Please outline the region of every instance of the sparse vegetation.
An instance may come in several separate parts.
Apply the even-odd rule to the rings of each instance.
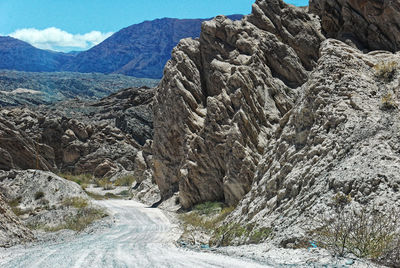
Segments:
[[[237,238],[241,238],[242,243],[249,244],[257,244],[263,241],[271,235],[272,229],[264,227],[256,228],[256,224],[251,224],[243,225],[236,223],[232,223],[234,224],[223,225],[218,228],[214,233],[213,244],[219,246],[226,246],[231,245],[233,241]]]
[[[381,103],[382,101],[382,109],[385,110],[392,110],[398,108],[398,106],[395,101],[392,93],[387,93],[383,95],[382,98]]]
[[[95,182],[98,187],[102,187],[105,190],[111,190],[115,189],[115,187],[112,182],[111,182],[109,178],[101,178],[103,179],[99,179],[95,181]]]
[[[400,265],[399,258],[400,233],[398,229],[400,222],[400,213],[392,211],[387,213],[383,213],[376,210],[356,209],[349,206],[352,202],[351,197],[340,193],[333,198],[334,208],[334,212],[327,217],[321,218],[322,227],[315,231],[316,237],[320,245],[332,251],[333,254],[341,257],[352,254],[360,258],[367,258],[380,262],[385,261],[386,264],[388,260],[396,265]]]
[[[123,197],[114,194],[112,193],[107,193],[104,195],[94,193],[86,191],[87,195],[96,200],[100,200],[115,199],[120,199]],[[123,192],[121,192],[120,195],[122,195],[121,193]]]
[[[387,81],[391,81],[393,79],[396,72],[398,66],[397,62],[393,61],[390,61],[386,62],[381,62],[375,65],[374,67],[376,76],[381,79],[383,79]]]
[[[102,209],[90,207],[79,209],[77,215],[73,217],[70,217],[66,219],[65,223],[61,224],[57,226],[45,226],[41,225],[27,226],[32,229],[39,229],[43,230],[47,232],[55,232],[66,229],[77,231],[81,231],[91,224],[95,221],[107,216],[106,212]]]
[[[222,210],[223,206],[223,203],[219,202],[204,202],[206,203],[196,205],[194,208],[194,210],[198,213],[202,215],[209,215],[213,213],[216,213]]]
[[[81,197],[70,197],[72,198],[68,198],[63,201],[63,205],[66,206],[73,207],[79,209],[85,208],[88,207],[89,203],[90,202],[86,199]]]
[[[86,189],[88,185],[94,182],[94,178],[93,175],[89,174],[85,174],[75,175],[68,173],[61,173],[57,175],[68,180],[73,181],[78,184],[84,189]]]
[[[225,219],[234,209],[233,207],[224,207],[223,203],[217,202],[207,202],[195,206],[193,211],[181,215],[181,218],[184,224],[185,233],[190,233],[193,231],[202,231],[211,235],[212,237],[209,244],[220,246],[225,246],[229,245],[237,238],[242,238],[243,243],[250,244],[260,243],[271,235],[271,229],[263,227],[257,229],[255,224],[240,225],[240,224],[221,224]],[[194,242],[196,242],[194,236],[193,238]]]
[[[75,208],[77,210],[76,214],[65,219],[64,223],[56,226],[40,225],[28,226],[29,228],[34,229],[39,229],[43,230],[47,232],[54,232],[65,229],[68,229],[76,231],[81,231],[91,224],[95,221],[100,219],[106,217],[107,215],[104,209],[93,207],[87,199],[80,197],[73,197],[69,198],[66,198],[61,205]]]
[[[30,210],[24,210],[19,207],[22,198],[18,197],[10,202],[8,204],[15,215],[18,216],[24,215],[30,212]]]
[[[43,193],[45,192],[39,191],[35,193],[34,198],[36,200],[38,200],[44,197],[45,194]]]
[[[132,185],[134,181],[136,181],[135,177],[130,175],[129,176],[125,176],[117,179],[114,183],[115,186],[130,186]]]

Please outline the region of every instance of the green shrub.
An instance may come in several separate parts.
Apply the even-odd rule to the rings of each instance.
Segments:
[[[194,210],[198,212],[199,214],[204,215],[208,215],[212,213],[216,213],[222,210],[223,204],[224,203],[218,202],[204,202],[206,203],[199,204],[194,207]]]
[[[89,203],[90,202],[86,199],[81,197],[71,197],[73,198],[68,198],[64,199],[63,204],[64,206],[73,207],[80,209],[88,207]]]
[[[130,186],[136,181],[135,177],[131,176],[123,176],[125,177],[118,178],[114,183],[115,186]]]
[[[94,179],[93,175],[89,174],[71,175],[73,174],[67,173],[59,173],[58,176],[74,182],[78,184],[84,189],[88,186],[87,185],[92,183]]]

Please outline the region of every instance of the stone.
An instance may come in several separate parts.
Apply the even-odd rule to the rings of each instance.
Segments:
[[[337,0],[333,1],[327,0],[310,0],[309,7],[310,11],[320,16],[321,20],[322,30],[327,37],[339,39],[355,46],[361,49],[374,50],[385,50],[394,52],[400,50],[400,2],[397,0],[393,1],[387,0],[376,1],[372,0]]]
[[[202,24],[202,32],[199,40],[183,39],[172,52],[172,58],[166,65],[163,78],[157,89],[153,106],[154,116],[153,167],[155,181],[160,189],[163,200],[168,198],[179,191],[181,205],[185,208],[206,201],[224,201],[230,205],[236,204],[249,190],[266,142],[273,134],[281,118],[291,109],[298,93],[297,88],[307,81],[308,73],[314,67],[319,56],[319,45],[324,39],[319,30],[318,22],[302,9],[287,5],[283,1],[273,0],[265,0],[254,3],[252,14],[239,21],[233,21],[223,16],[219,16]]]
[[[227,218],[227,222],[245,222],[267,227],[274,226],[274,241],[279,245],[284,245],[288,241],[299,241],[306,238],[306,233],[318,227],[320,215],[332,213],[334,198],[337,194],[350,195],[354,208],[377,209],[385,214],[400,205],[399,178],[400,170],[398,164],[400,157],[398,151],[400,122],[397,109],[384,111],[381,107],[385,94],[392,93],[392,103],[398,103],[399,97],[398,89],[400,74],[397,70],[391,82],[378,76],[375,66],[383,62],[396,62],[400,65],[400,53],[395,54],[383,51],[371,52],[366,54],[338,40],[328,39],[322,43],[319,62],[317,66],[301,89],[302,94],[286,118],[282,118],[273,138],[270,139],[257,169],[252,188],[241,201],[235,211]]]
[[[16,217],[9,207],[5,202],[3,198],[0,193],[0,247],[10,247],[14,245],[20,243],[33,241],[34,237],[32,233],[28,228],[24,227],[20,220]]]

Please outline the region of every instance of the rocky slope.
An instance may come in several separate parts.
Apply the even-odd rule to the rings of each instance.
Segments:
[[[99,177],[110,177],[121,171],[134,169],[136,155],[146,140],[152,138],[152,120],[151,107],[154,90],[146,88],[131,88],[114,94],[97,102],[73,101],[62,102],[52,106],[41,106],[34,109],[28,108],[9,108],[0,110],[0,151],[3,156],[0,161],[2,170],[16,169],[26,169],[30,168],[77,173],[89,173]]]
[[[374,50],[385,50],[394,52],[400,50],[400,3],[397,1],[378,1],[368,0],[364,1],[350,0],[338,0],[334,1],[322,0],[310,0],[310,11],[320,16],[322,23],[322,30],[328,37],[342,40],[354,45],[361,49]]]
[[[317,64],[319,45],[324,38],[320,33],[317,21],[300,8],[290,7],[280,1],[257,1],[253,6],[252,14],[239,21],[234,21],[222,16],[203,23],[200,40],[183,39],[172,53],[172,58],[166,65],[163,78],[157,90],[154,107],[154,117],[155,131],[153,147],[154,159],[154,176],[164,198],[171,196],[174,192],[179,191],[181,204],[186,208],[198,203],[210,200],[220,200],[232,205],[237,203],[250,189],[260,159],[265,152],[265,147],[279,125],[279,120],[292,108],[298,93],[298,87],[307,81],[308,73]]]
[[[9,206],[5,202],[0,193],[0,247],[9,247],[13,245],[18,243],[32,241],[33,239],[33,235],[31,231],[22,225],[20,221],[11,210]]]
[[[73,56],[67,54],[38,49],[27,43],[11,37],[0,36],[0,69],[7,69],[21,71],[34,71],[38,72],[45,71],[55,71],[60,70],[61,66]]]
[[[354,46],[355,38],[351,46],[334,39],[325,40],[318,18],[303,9],[290,6],[279,0],[257,0],[250,15],[236,22],[221,16],[203,24],[200,40],[183,39],[173,51],[172,58],[166,65],[163,78],[157,90],[153,107],[155,129],[153,147],[154,176],[164,200],[178,192],[181,205],[185,208],[207,201],[222,201],[236,208],[224,223],[272,229],[274,242],[282,246],[297,246],[308,239],[309,231],[317,226],[317,216],[333,213],[335,195],[350,197],[354,208],[364,208],[387,212],[400,205],[399,182],[398,113],[400,53],[374,51],[365,54]],[[361,15],[371,2],[342,1],[341,8],[334,11],[327,5],[321,5],[322,28],[326,36],[326,16],[331,19],[329,12],[340,18],[348,16],[345,8],[359,3]],[[397,50],[395,39],[381,39],[370,36],[357,36],[363,48]],[[397,4],[385,6],[387,25],[397,25]],[[345,31],[352,31],[355,37],[363,32],[356,22],[351,28],[348,20]],[[396,26],[386,30],[382,25],[381,35],[395,36]],[[316,9],[317,4],[325,1],[315,2],[310,5]]]
[[[65,202],[77,197],[80,202],[90,199],[79,185],[74,182],[66,180],[51,173],[37,170],[13,170],[8,172],[0,171],[0,192],[4,197],[6,201],[13,205],[13,209],[17,212],[23,224],[33,229],[44,228],[50,228],[59,226],[63,224],[69,219],[74,217],[78,217],[78,207],[70,206]]]
[[[318,223],[317,216],[333,214],[334,198],[337,194],[350,195],[355,207],[374,208],[379,211],[388,212],[400,205],[400,183],[398,163],[400,159],[398,144],[400,138],[398,131],[400,122],[397,117],[399,92],[399,72],[395,70],[394,77],[388,80],[378,75],[376,67],[383,62],[388,63],[395,61],[400,67],[400,53],[393,54],[381,51],[365,54],[337,40],[330,39],[321,44],[321,55],[317,66],[301,89],[302,94],[293,109],[280,121],[280,125],[269,142],[256,173],[252,189],[241,202],[231,218],[238,222],[254,223],[274,228],[282,246],[292,243],[297,243]]]

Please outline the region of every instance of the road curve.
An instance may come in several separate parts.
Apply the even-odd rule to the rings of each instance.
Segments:
[[[11,268],[25,267],[34,268],[76,268],[80,267],[85,268],[109,267],[114,268],[132,267],[145,268],[162,268],[169,267],[173,268],[186,267],[194,268],[211,267],[247,268],[272,267],[241,259],[234,258],[217,254],[191,251],[175,247],[172,243],[171,236],[172,225],[160,209],[147,208],[138,202],[123,200],[108,200],[97,202],[102,206],[106,207],[116,220],[115,224],[103,232],[83,235],[73,240],[61,243],[48,243],[26,247],[16,247],[0,251],[0,268]]]

